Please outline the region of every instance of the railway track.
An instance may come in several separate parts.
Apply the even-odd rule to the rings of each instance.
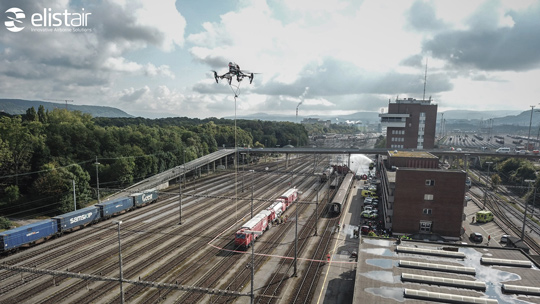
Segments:
[[[239,170],[237,178],[227,172],[190,183],[183,191],[183,225],[178,225],[178,185],[173,187],[170,196],[155,203],[115,218],[123,221],[121,233],[124,274],[125,279],[141,279],[159,282],[166,282],[187,285],[193,284],[218,288],[229,284],[222,280],[210,279],[204,283],[205,273],[229,273],[233,264],[245,264],[246,255],[232,253],[229,258],[223,251],[208,246],[209,240],[223,232],[216,240],[215,246],[232,249],[232,236],[242,216],[249,213],[250,191],[240,192],[242,182],[239,177],[243,172]],[[30,266],[54,270],[65,270],[114,277],[118,275],[117,244],[117,233],[108,220],[55,240],[18,253],[3,260],[11,265]],[[15,272],[1,271],[0,278],[3,282],[0,296],[10,303],[20,303],[24,302],[41,303],[75,302],[80,303],[115,303],[119,301],[117,284],[93,282],[56,277],[56,286],[52,286],[50,276],[40,275],[27,275],[23,283]],[[313,173],[329,164],[322,158],[322,162],[309,155],[290,160],[291,169],[285,169],[285,162],[250,165],[246,168],[253,169],[252,176],[245,172],[249,184],[254,183],[257,210],[262,209],[265,201],[269,202],[285,189],[291,180],[303,184],[302,188],[308,188],[318,180]],[[190,298],[187,292],[160,291],[149,288],[137,288],[124,284],[125,298],[134,303],[157,303],[170,296],[178,303],[188,300],[203,301],[200,295]],[[257,243],[257,250],[267,244],[269,253],[291,229],[284,226],[274,230],[276,237]],[[245,284],[240,270],[231,281],[236,283],[240,290]],[[212,267],[218,259],[229,260],[219,271]],[[73,249],[74,239],[93,245]],[[203,234],[197,232],[203,227],[214,227]],[[212,216],[210,210],[220,210],[217,216]],[[155,220],[160,215],[172,215]],[[39,297],[49,292],[51,297]],[[263,265],[266,259],[262,258],[259,263]],[[223,298],[224,303],[232,300]],[[234,201],[235,196],[240,203]]]
[[[519,236],[521,235],[522,226],[518,226],[515,222],[508,217],[508,213],[512,213],[516,215],[517,210],[511,207],[507,206],[503,203],[500,203],[498,197],[492,194],[487,195],[486,204],[486,208],[491,211],[494,215],[494,221],[508,234]],[[536,240],[525,233],[523,241],[530,247],[532,253],[540,254],[540,246]],[[473,186],[484,187],[484,184],[477,182],[473,182]],[[475,194],[471,192],[472,195],[476,196],[480,200],[484,199]]]

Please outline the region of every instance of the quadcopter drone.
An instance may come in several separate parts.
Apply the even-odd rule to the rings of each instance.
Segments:
[[[240,69],[239,65],[233,62],[229,62],[228,66],[230,70],[226,73],[222,75],[218,75],[216,71],[213,71],[215,80],[216,80],[216,83],[219,83],[219,79],[224,79],[224,78],[228,79],[229,86],[230,84],[231,86],[232,79],[235,75],[238,82],[242,81],[245,77],[249,78],[251,84],[253,80],[254,74],[254,73],[245,72]]]

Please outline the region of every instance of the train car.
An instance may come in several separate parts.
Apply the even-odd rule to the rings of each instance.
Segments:
[[[325,168],[321,174],[319,178],[319,181],[323,183],[328,181],[328,180],[333,173],[334,172],[334,168],[332,166],[328,166],[330,167]]]
[[[248,221],[236,232],[235,237],[235,245],[241,249],[245,250],[250,247],[255,240],[268,228],[268,217],[271,212],[267,210],[263,210]],[[254,231],[259,233],[257,234],[253,234],[245,231]]]
[[[95,205],[99,208],[101,213],[101,217],[106,219],[114,215],[116,215],[126,211],[134,207],[134,205],[132,197],[123,197],[111,201],[105,202],[100,203]]]
[[[288,190],[278,198],[282,200],[284,200],[283,201],[285,205],[285,209],[282,211],[285,211],[293,202],[297,200],[298,196],[298,191],[296,188],[292,188]]]
[[[43,241],[56,235],[58,231],[57,221],[49,219],[26,225],[0,233],[0,242],[1,250],[5,252],[27,245],[33,244],[39,241]]]
[[[266,209],[266,210],[270,212],[268,216],[268,221],[271,223],[276,221],[282,214],[285,210],[285,205],[283,201],[281,200],[277,200],[279,201],[276,201]]]
[[[58,232],[63,233],[72,231],[98,221],[101,217],[101,213],[99,208],[95,206],[91,206],[85,208],[74,211],[68,213],[53,217],[52,219],[56,221],[58,228]]]
[[[346,175],[341,184],[339,188],[333,198],[330,207],[330,213],[332,214],[339,215],[341,212],[346,200],[353,182],[354,174],[350,172]]]
[[[133,199],[134,206],[139,207],[145,206],[156,201],[158,197],[158,193],[156,189],[150,189],[140,193],[135,193],[129,196]]]

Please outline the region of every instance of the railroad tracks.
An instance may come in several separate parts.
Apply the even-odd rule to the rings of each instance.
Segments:
[[[486,206],[494,215],[494,221],[508,234],[512,234],[517,236],[521,236],[522,226],[518,226],[515,222],[508,217],[509,212],[516,217],[523,216],[523,214],[514,209],[514,208],[503,203],[500,203],[498,198],[492,194],[486,196]],[[523,241],[529,246],[531,250],[537,254],[540,254],[540,246],[536,240],[525,233]],[[478,182],[473,182],[473,185],[480,187],[485,187],[484,185]],[[484,199],[475,194],[471,192],[471,194],[475,196],[480,200]],[[507,231],[508,228],[511,231]],[[501,208],[501,204],[503,205]]]

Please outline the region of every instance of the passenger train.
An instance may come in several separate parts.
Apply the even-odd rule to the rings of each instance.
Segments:
[[[350,172],[345,175],[345,176],[339,188],[333,198],[330,207],[330,213],[334,215],[340,215],[344,206],[350,190],[353,183],[354,173]]]

